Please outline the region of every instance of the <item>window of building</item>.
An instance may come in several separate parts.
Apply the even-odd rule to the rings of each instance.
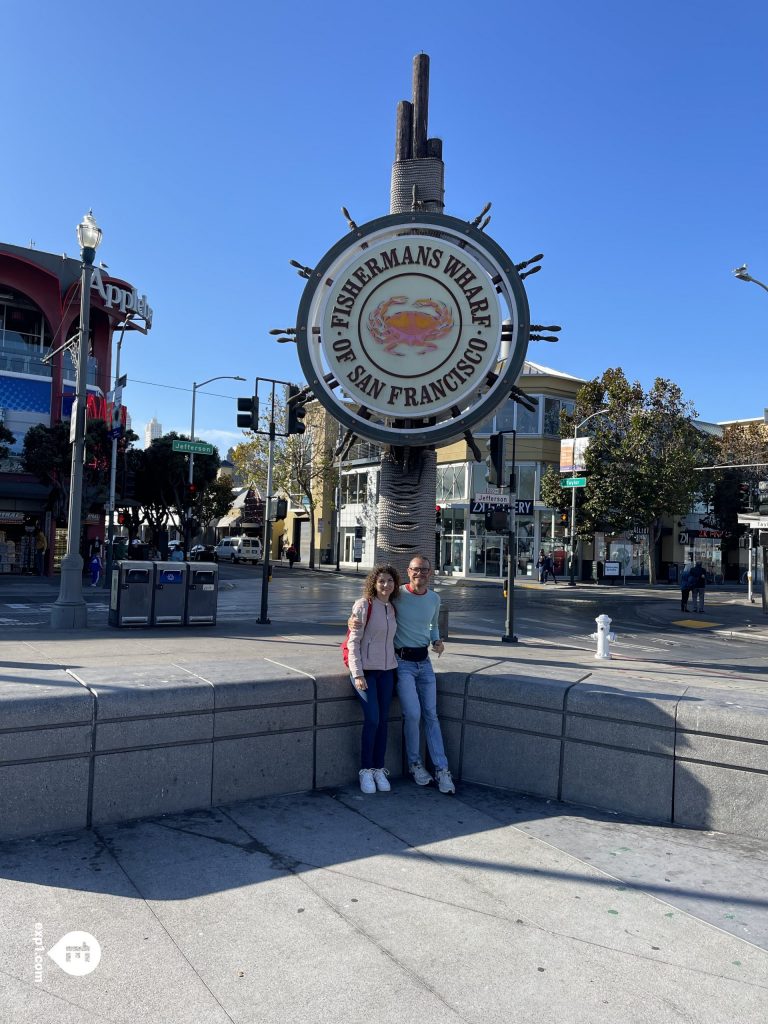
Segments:
[[[539,403],[533,412],[518,404],[516,413],[517,419],[517,434],[523,434],[534,435],[539,433],[539,409],[542,405],[540,397]]]
[[[47,354],[51,346],[51,333],[42,312],[22,294],[9,289],[0,295],[0,368],[15,373],[33,374],[47,376],[51,375],[51,367],[41,362],[42,357]]]
[[[573,413],[574,403],[572,400],[566,400],[555,398],[544,398],[544,412],[543,431],[544,435],[556,437],[560,437],[560,424],[561,412],[568,414]]]
[[[341,500],[342,504],[364,504],[368,498],[368,472],[351,472],[343,475],[341,479]]]
[[[520,499],[534,500],[536,495],[536,466],[533,464],[523,464],[517,466],[517,486],[516,495]],[[511,462],[508,467],[511,471]]]
[[[437,502],[452,501],[462,501],[467,499],[466,486],[466,472],[465,463],[460,464],[442,465],[437,465],[437,475],[436,498]]]
[[[515,407],[516,403],[510,399],[496,412],[496,432],[509,431],[514,430],[515,416]]]
[[[364,440],[360,440],[351,447],[345,458],[345,462],[365,461],[370,462],[380,460],[382,450],[380,446],[369,441]]]

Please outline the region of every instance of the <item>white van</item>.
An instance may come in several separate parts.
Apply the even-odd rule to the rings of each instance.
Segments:
[[[218,560],[236,563],[241,561],[256,564],[262,559],[262,542],[257,538],[245,536],[223,538],[216,546],[215,552]]]

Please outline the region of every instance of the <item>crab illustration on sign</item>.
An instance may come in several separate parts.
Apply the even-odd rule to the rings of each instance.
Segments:
[[[452,310],[448,305],[429,299],[417,299],[412,303],[413,309],[396,311],[390,314],[390,307],[406,305],[410,300],[405,296],[393,296],[380,303],[370,314],[368,318],[369,329],[376,342],[384,346],[386,352],[400,356],[405,354],[396,350],[402,345],[412,348],[421,348],[421,354],[438,349],[435,341],[447,335],[454,325]]]

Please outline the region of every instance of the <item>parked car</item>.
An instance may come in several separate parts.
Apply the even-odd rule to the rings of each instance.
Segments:
[[[215,552],[217,556],[217,560],[235,563],[242,561],[257,564],[262,558],[263,553],[261,541],[257,538],[245,536],[225,537],[216,545]]]
[[[198,544],[193,546],[190,551],[190,560],[196,561],[213,562],[218,562],[218,557],[215,546],[211,544]]]

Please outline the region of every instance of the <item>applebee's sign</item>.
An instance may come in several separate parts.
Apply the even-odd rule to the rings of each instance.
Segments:
[[[91,288],[98,293],[107,309],[118,308],[121,313],[136,312],[146,319],[147,328],[151,327],[153,311],[148,303],[146,295],[139,296],[135,288],[129,289],[124,288],[112,281],[104,282],[101,272],[98,268],[94,268],[92,273]]]
[[[388,216],[358,228],[329,251],[312,274],[302,298],[297,325],[297,340],[302,367],[315,395],[334,416],[359,435],[384,443],[425,445],[450,440],[489,416],[509,394],[525,359],[530,324],[526,295],[511,260],[492,240],[466,222],[442,215],[413,213]],[[502,322],[507,320],[509,348],[501,352]]]

